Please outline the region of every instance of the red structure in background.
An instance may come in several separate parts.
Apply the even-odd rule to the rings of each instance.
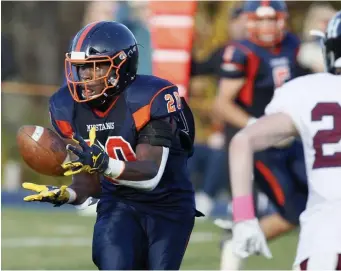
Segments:
[[[153,49],[152,61],[153,67],[153,75],[169,80],[178,86],[180,95],[188,99],[188,89],[190,74],[191,53],[194,30],[194,19],[197,3],[196,1],[150,1],[151,17],[150,26]]]

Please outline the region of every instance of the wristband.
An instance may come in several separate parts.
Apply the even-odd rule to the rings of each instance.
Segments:
[[[241,221],[253,219],[255,216],[254,204],[252,195],[245,195],[247,196],[242,196],[234,198],[232,202],[233,214],[233,218],[234,222],[239,222]]]
[[[123,172],[125,167],[125,163],[122,161],[115,159],[111,158],[109,159],[108,168],[104,171],[104,175],[107,177],[114,179],[118,178],[122,173]]]
[[[75,191],[71,188],[66,188],[66,190],[69,194],[69,198],[67,202],[65,202],[69,204],[75,201],[77,197],[77,195]]]

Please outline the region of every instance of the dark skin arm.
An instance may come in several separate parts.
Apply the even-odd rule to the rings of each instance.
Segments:
[[[151,179],[156,176],[161,162],[162,158],[163,147],[159,146],[154,146],[147,144],[139,144],[136,148],[136,157],[137,161],[129,162],[125,162],[125,168],[121,175],[120,175],[118,179],[136,181],[146,180]]]
[[[161,163],[163,150],[163,146],[153,146],[149,144],[138,144],[136,148],[136,157],[137,161],[129,162],[125,162],[125,169],[118,178],[122,180],[139,181],[148,180],[154,178],[157,174]],[[167,123],[171,123],[172,129],[172,133],[175,133],[177,127],[176,122],[171,122],[169,117],[161,120]]]
[[[77,195],[77,197],[75,201],[70,204],[74,205],[79,205],[83,203],[88,197],[93,197],[98,198],[101,191],[101,187],[99,178],[98,174],[90,174],[86,172],[82,172],[78,174],[77,174],[72,177],[72,184],[68,187],[75,191]]]
[[[149,144],[143,143],[139,143],[136,148],[136,161],[126,161],[124,170],[118,178],[118,179],[130,181],[139,181],[148,180],[154,178],[157,174],[161,163],[163,150],[163,146],[153,146]],[[83,172],[73,176],[73,181],[70,187],[75,191],[77,195],[77,200],[72,204],[77,205],[83,203],[89,196],[95,197],[99,195],[100,191],[100,184],[98,175]],[[173,123],[172,127],[173,133],[176,129],[176,125],[177,124]],[[168,117],[163,120],[168,123],[171,121]]]
[[[135,181],[138,181],[151,179],[156,176],[161,162],[162,156],[162,147],[158,146],[152,146],[148,144],[139,144],[136,148],[136,155],[137,161],[129,162],[125,162],[125,168],[119,179]],[[89,197],[98,197],[101,190],[99,178],[98,174],[90,174],[86,172],[82,172],[77,174],[72,177],[72,183],[69,187],[73,189],[76,192],[77,196],[76,200],[71,205],[77,205],[81,204]]]

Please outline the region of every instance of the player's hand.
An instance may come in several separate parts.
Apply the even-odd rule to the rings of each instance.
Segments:
[[[70,194],[67,190],[67,186],[64,185],[60,187],[54,186],[40,185],[32,183],[28,183],[26,182],[22,184],[23,188],[36,192],[37,194],[30,195],[25,197],[24,200],[25,201],[29,202],[34,201],[47,202],[53,204],[54,204],[55,207],[59,206],[68,202],[70,198]]]
[[[261,229],[259,224],[258,219],[254,218],[256,219],[247,220],[235,223],[233,229],[233,233],[232,242],[234,253],[243,258],[249,257],[254,254],[261,254],[267,258],[272,258],[271,252],[267,244],[266,239]]]
[[[81,172],[87,172],[91,174],[96,173],[94,172],[103,173],[107,169],[109,161],[109,157],[105,151],[103,146],[96,138],[96,131],[93,126],[89,133],[90,145],[88,145],[82,137],[76,134],[72,138],[75,142],[79,144],[82,150],[79,149],[69,144],[67,145],[67,149],[79,157],[77,160],[64,163],[62,167],[67,170],[64,174],[66,176],[77,174]]]

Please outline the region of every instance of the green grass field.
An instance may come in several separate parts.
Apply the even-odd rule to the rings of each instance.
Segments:
[[[37,210],[25,209],[25,210],[2,208],[2,269],[19,269],[24,270],[43,269],[48,270],[69,269],[85,269],[87,270],[96,269],[91,259],[91,245],[92,231],[95,217],[82,217],[72,212]],[[201,222],[197,222],[182,265],[182,269],[219,269],[219,244],[221,231],[209,221]],[[252,257],[247,261],[246,269],[291,269],[291,265],[296,251],[297,233],[295,232],[271,243],[270,246],[274,257],[271,261],[261,257]]]

